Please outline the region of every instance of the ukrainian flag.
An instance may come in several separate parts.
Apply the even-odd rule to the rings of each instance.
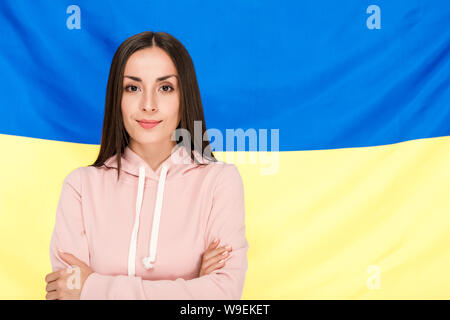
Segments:
[[[235,144],[232,149],[216,149],[217,157],[237,164],[245,185],[247,237],[250,245],[248,256],[249,266],[242,299],[450,299],[450,294],[450,82],[450,8],[447,0],[349,1],[322,0],[288,1],[135,1],[131,4],[125,1],[6,1],[0,3],[0,69],[2,73],[0,91],[0,168],[0,299],[45,299],[45,275],[51,271],[48,249],[63,178],[73,169],[93,163],[99,150],[107,79],[113,54],[122,41],[134,34],[149,30],[170,32],[185,45],[194,60],[203,100],[207,126],[225,133],[227,129],[251,129],[258,133],[258,146]],[[276,169],[269,173],[264,171],[269,165]]]

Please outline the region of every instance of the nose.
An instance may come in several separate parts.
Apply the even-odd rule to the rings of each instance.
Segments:
[[[144,93],[143,97],[142,106],[143,111],[151,111],[156,112],[158,109],[156,95],[151,92],[152,91],[147,91],[147,93]]]
[[[154,105],[150,107],[151,106],[145,106],[144,104],[143,111],[150,111],[148,110],[155,112],[159,109],[155,106]]]

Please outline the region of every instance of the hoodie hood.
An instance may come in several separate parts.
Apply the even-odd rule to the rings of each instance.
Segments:
[[[158,181],[156,201],[154,208],[153,222],[149,247],[149,255],[142,259],[142,263],[146,270],[152,269],[156,260],[157,247],[160,217],[164,210],[163,204],[165,184],[165,181],[183,176],[189,171],[201,165],[196,163],[190,158],[190,154],[183,145],[177,145],[174,149],[171,154],[155,171],[137,154],[127,145],[121,158],[121,170],[127,174],[131,175],[137,178],[136,183],[137,193],[135,209],[136,209],[134,225],[131,236],[130,242],[128,264],[128,276],[135,276],[136,272],[135,264],[136,260],[137,236],[141,211],[145,181],[148,179]],[[114,168],[118,169],[116,154],[105,161],[104,166],[110,168]],[[198,152],[194,150],[194,155],[197,161],[203,163],[210,163],[210,161],[200,156]]]
[[[121,171],[136,177],[140,176],[139,171],[141,167],[145,167],[145,177],[153,180],[158,181],[160,177],[163,167],[167,168],[167,179],[176,178],[182,176],[195,167],[199,166],[199,164],[194,162],[190,157],[190,155],[185,146],[181,145],[176,145],[170,156],[164,161],[161,164],[155,171],[149,166],[147,162],[143,159],[128,146],[125,148],[121,158]],[[117,158],[116,154],[105,161],[104,166],[110,168],[114,168],[118,169]],[[204,158],[194,149],[194,155],[198,162],[205,163],[209,163],[210,161]]]

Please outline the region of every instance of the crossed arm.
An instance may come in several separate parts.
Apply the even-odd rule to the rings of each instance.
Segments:
[[[67,299],[125,299],[148,299],[152,300],[171,299],[220,299],[241,299],[247,268],[247,253],[249,246],[245,236],[245,221],[243,184],[238,170],[234,165],[226,164],[218,176],[216,185],[213,190],[213,205],[207,224],[207,243],[212,243],[214,238],[220,238],[221,242],[231,245],[232,252],[224,266],[200,277],[189,280],[179,278],[175,280],[145,280],[137,276],[133,277],[124,275],[106,275],[97,273],[89,267],[89,252],[81,206],[81,177],[78,169],[70,173],[64,181],[57,209],[55,224],[50,245],[50,258],[53,270],[61,280],[59,286],[63,287],[71,275],[65,271],[73,265],[79,266],[80,288],[74,288],[69,292],[61,289]],[[69,254],[58,254],[58,247]],[[54,281],[56,274],[45,279]],[[54,284],[50,289],[56,289]]]

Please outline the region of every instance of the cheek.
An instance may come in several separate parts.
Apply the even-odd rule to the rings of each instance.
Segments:
[[[131,118],[132,114],[132,110],[133,110],[130,104],[128,103],[123,99],[122,101],[121,110],[122,114],[122,118],[124,125],[125,128],[128,133],[131,133],[133,130],[133,126]]]
[[[125,123],[126,121],[130,121],[129,119],[132,114],[135,113],[136,105],[135,101],[132,98],[124,96],[122,99],[121,105],[121,109],[124,119]]]
[[[128,97],[124,95],[122,98],[121,105],[122,111],[123,113],[127,113],[131,108],[133,104],[131,99]]]
[[[179,99],[178,97],[174,97],[166,106],[167,106],[166,111],[167,109],[167,116],[170,120],[169,121],[172,127],[176,128],[177,124],[178,124],[179,110]]]

